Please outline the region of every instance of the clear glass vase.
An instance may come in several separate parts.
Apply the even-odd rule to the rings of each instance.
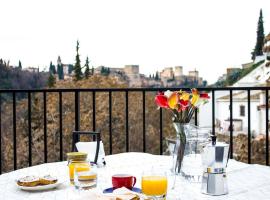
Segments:
[[[174,123],[174,127],[176,131],[176,138],[174,151],[173,156],[173,165],[172,169],[175,174],[183,176],[186,179],[192,182],[198,182],[201,180],[202,170],[201,154],[203,147],[207,144],[209,136],[209,130],[199,128],[190,124]]]

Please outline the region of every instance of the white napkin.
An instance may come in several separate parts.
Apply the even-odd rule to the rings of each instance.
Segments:
[[[94,161],[96,152],[96,148],[97,142],[78,142],[75,144],[78,151],[80,152],[84,152],[88,154],[87,159],[91,161]],[[102,141],[100,141],[100,146],[99,151],[97,164],[99,165],[103,165],[105,160],[105,155],[104,146]]]
[[[103,194],[101,194],[96,191],[90,191],[84,194],[77,198],[74,199],[77,200],[87,200],[85,199],[94,200],[129,200],[138,199],[135,197],[138,197],[143,200],[148,199],[143,197],[144,198],[139,197],[140,195],[136,193],[131,191],[128,189],[123,187],[123,188],[116,189],[113,193]]]

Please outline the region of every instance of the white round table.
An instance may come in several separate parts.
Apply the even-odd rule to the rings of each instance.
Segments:
[[[69,179],[67,162],[58,162],[54,163],[49,163],[22,169],[0,175],[0,200],[31,200],[35,199],[50,200],[65,200],[78,199],[79,195],[83,196],[84,194],[80,193],[69,184]],[[265,200],[270,199],[270,168],[265,166],[255,165],[249,165],[232,160],[229,160],[227,172],[228,172],[228,178],[229,194],[222,196],[209,196],[200,193],[200,183],[190,183],[182,178],[177,176],[175,190],[170,190],[173,183],[173,176],[169,176],[168,199],[177,200],[175,199],[188,200],[215,199],[219,200],[224,199],[243,200],[256,199]],[[160,156],[143,153],[124,153],[106,156],[106,167],[100,168],[98,170],[98,187],[95,191],[100,192],[106,188],[111,187],[111,175],[117,173],[127,173],[135,175],[137,179],[136,187],[140,187],[140,179],[141,175],[144,170],[150,170],[152,167],[168,171],[171,166],[171,157],[167,156]],[[58,177],[59,180],[64,182],[60,187],[52,190],[37,192],[29,192],[18,189],[15,180],[20,177],[28,175],[45,175],[50,174]]]

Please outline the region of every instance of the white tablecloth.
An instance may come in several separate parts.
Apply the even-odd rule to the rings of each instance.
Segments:
[[[0,176],[0,200],[25,200],[40,199],[45,200],[49,199],[58,200],[58,199],[63,200],[75,199],[81,195],[85,195],[75,190],[73,186],[70,187],[68,173],[67,162],[58,162],[56,163],[49,163],[23,169],[4,174]],[[177,177],[175,190],[171,191],[170,189],[173,182],[173,177],[169,175],[169,184],[168,199],[177,200],[177,199],[186,200],[216,199],[219,200],[227,199],[240,200],[253,200],[257,199],[262,200],[270,200],[270,168],[265,166],[255,165],[249,165],[232,160],[230,160],[228,166],[228,178],[229,194],[222,196],[208,196],[200,193],[200,184],[196,183],[190,183],[180,177]],[[101,191],[106,188],[111,186],[111,175],[115,173],[129,173],[135,175],[137,179],[136,187],[140,187],[140,178],[143,171],[149,169],[149,171],[152,167],[167,170],[171,167],[171,158],[167,156],[160,156],[142,153],[125,153],[108,156],[106,158],[107,163],[106,167],[98,169],[98,186],[97,191]],[[60,181],[65,181],[59,188],[47,191],[39,192],[30,192],[22,191],[17,188],[15,181],[17,178],[28,175],[46,175],[47,173],[58,177]]]

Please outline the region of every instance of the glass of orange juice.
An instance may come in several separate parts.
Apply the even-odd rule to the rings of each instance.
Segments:
[[[149,171],[151,172],[144,172],[142,176],[141,187],[142,185],[142,193],[149,197],[150,198],[154,199],[158,199],[163,200],[161,199],[166,199],[167,190],[168,182],[166,174],[167,173]]]

